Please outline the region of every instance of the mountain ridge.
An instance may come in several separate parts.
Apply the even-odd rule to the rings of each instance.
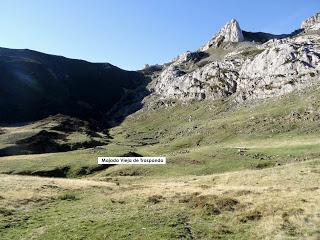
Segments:
[[[233,19],[224,26],[206,45],[195,52],[189,52],[184,53],[168,63],[162,65],[148,66],[144,69],[139,71],[126,71],[107,63],[91,63],[85,60],[71,59],[62,56],[47,54],[27,49],[16,49],[0,48],[0,68],[2,72],[0,79],[0,98],[5,100],[0,102],[0,107],[4,110],[0,116],[0,123],[11,123],[37,120],[59,113],[81,118],[85,120],[98,119],[105,123],[115,125],[131,113],[140,109],[151,99],[159,102],[172,99],[185,101],[189,100],[218,99],[231,97],[238,103],[249,100],[263,99],[278,96],[307,87],[318,81],[319,75],[319,60],[320,53],[319,33],[311,27],[319,24],[318,13],[301,24],[307,28],[297,30],[290,34],[277,35],[260,32],[250,32],[242,30],[237,20]],[[151,98],[146,98],[151,93]]]
[[[188,52],[183,54],[164,67],[163,71],[159,74],[151,88],[154,95],[160,99],[197,100],[209,99],[213,100],[232,96],[238,102],[275,97],[310,86],[315,82],[319,81],[320,32],[311,28],[297,30],[290,34],[276,35],[264,33],[252,33],[241,30],[239,23],[235,20],[231,20],[202,48],[195,52]],[[202,53],[202,59],[195,57]],[[317,20],[312,23],[318,25]],[[261,41],[255,41],[258,37]]]
[[[110,109],[114,104],[127,96],[125,92],[141,87],[146,83],[146,79],[142,73],[131,71],[126,71],[107,63],[91,63],[83,60],[71,59],[61,56],[47,54],[31,50],[15,50],[4,48],[0,48],[0,67],[2,74],[0,78],[1,99],[0,106],[4,111],[0,116],[0,122],[10,123],[37,120],[52,115],[60,113],[82,118],[97,118],[101,119],[105,117],[105,112]]]

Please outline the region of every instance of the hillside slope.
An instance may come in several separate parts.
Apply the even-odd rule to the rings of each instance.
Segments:
[[[142,73],[130,71],[125,71],[107,63],[90,63],[85,61],[70,59],[59,56],[50,55],[28,50],[17,50],[0,48],[0,107],[1,111],[0,116],[0,123],[18,123],[41,119],[58,113],[88,119],[92,118],[102,120],[106,113],[110,110],[119,102],[131,101],[136,97],[138,89],[141,93],[146,83],[146,79]]]
[[[60,169],[68,169],[63,176],[70,177],[77,177],[83,175],[82,169],[91,169],[97,167],[97,156],[120,156],[132,153],[136,153],[145,156],[164,156],[168,158],[168,164],[164,166],[113,166],[100,174],[104,176],[168,176],[201,175],[247,169],[259,169],[296,162],[308,160],[320,157],[319,127],[320,111],[320,88],[295,92],[283,97],[264,102],[239,106],[235,105],[232,99],[225,101],[198,101],[187,103],[177,103],[171,106],[154,109],[145,107],[126,118],[119,126],[109,129],[108,144],[96,148],[86,149],[63,153],[11,156],[0,158],[0,173],[23,174],[28,173],[34,175],[53,172]],[[26,126],[24,133],[27,133],[31,126]],[[4,131],[11,131],[6,127]]]

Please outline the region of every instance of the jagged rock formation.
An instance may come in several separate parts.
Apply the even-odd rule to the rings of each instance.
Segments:
[[[260,54],[259,54],[252,60],[246,60],[242,66],[239,75],[238,84],[238,91],[242,97],[243,100],[250,99],[258,99],[277,96],[285,94],[297,89],[300,89],[312,85],[315,81],[319,81],[320,63],[320,35],[313,35],[311,36],[300,36],[293,39],[271,40],[262,46],[265,50]]]
[[[223,62],[213,62],[187,74],[179,69],[177,66],[173,65],[164,70],[160,76],[160,80],[156,86],[158,93],[165,97],[170,97],[182,99],[196,99],[200,100],[205,99],[214,99],[228,96],[232,94],[236,91],[238,72],[237,72],[240,62],[234,61],[225,61]]]
[[[195,99],[199,100],[206,99],[218,99],[233,95],[236,102],[280,96],[284,94],[310,86],[320,80],[320,36],[318,32],[297,30],[291,34],[275,35],[264,33],[253,33],[242,31],[236,20],[233,20],[221,29],[217,35],[200,50],[194,53],[188,52],[173,60],[171,64],[165,66],[163,70],[154,81],[153,90],[154,94],[162,99],[175,99],[186,100]],[[315,16],[305,21],[302,26],[313,29],[317,24],[319,13]],[[260,41],[253,40],[260,39]]]
[[[239,42],[244,41],[244,37],[241,29],[238,22],[234,19],[233,19],[225,25],[219,32],[219,33],[215,35],[213,39],[208,42],[208,43],[200,50],[205,51],[211,47],[219,47],[222,43],[227,42]]]
[[[320,28],[320,13],[318,13],[313,16],[302,22],[301,27],[303,29],[308,30],[306,31],[311,30],[319,30]]]

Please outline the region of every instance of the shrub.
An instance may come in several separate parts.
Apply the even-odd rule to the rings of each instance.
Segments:
[[[156,204],[161,202],[164,198],[163,196],[159,195],[155,195],[148,197],[148,198],[147,202],[150,203]]]
[[[77,198],[75,194],[73,193],[65,193],[61,195],[61,197],[60,195],[58,199],[60,200],[64,200],[71,201],[77,200]]]

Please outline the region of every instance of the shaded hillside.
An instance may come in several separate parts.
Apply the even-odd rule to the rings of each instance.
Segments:
[[[80,60],[69,59],[64,57],[45,54],[29,50],[17,50],[0,48],[0,107],[1,111],[0,116],[0,123],[13,123],[29,121],[41,119],[59,113],[81,118],[88,119],[92,118],[101,120],[107,112],[115,105],[119,105],[119,101],[124,102],[128,101],[128,97],[132,101],[135,97],[135,91],[139,89],[145,94],[144,87],[146,83],[146,79],[142,73],[131,71],[125,71],[107,63],[91,63]]]
[[[85,148],[90,148],[108,144],[109,137],[107,131],[100,131],[95,123],[77,119],[59,114],[59,115],[52,116],[45,119],[21,126],[11,127],[4,127],[0,136],[0,157],[5,156],[27,154],[32,154],[56,152],[63,152]]]
[[[299,29],[289,34],[281,34],[279,35],[267,33],[261,32],[254,32],[242,31],[244,38],[245,41],[252,41],[260,43],[264,43],[272,39],[282,39],[290,37],[293,37],[302,32],[303,32],[303,29]]]

